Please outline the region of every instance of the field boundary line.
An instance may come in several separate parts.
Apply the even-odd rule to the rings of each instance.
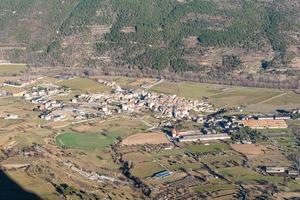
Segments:
[[[285,92],[283,93],[282,93],[278,95],[271,97],[262,101],[248,106],[247,108],[248,108],[261,104],[265,103],[280,97],[287,95],[289,92]]]

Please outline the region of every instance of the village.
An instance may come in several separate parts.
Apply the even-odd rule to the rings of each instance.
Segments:
[[[232,184],[232,178],[222,174],[222,168],[244,168],[254,171],[258,177],[294,181],[299,181],[299,171],[291,164],[261,161],[250,167],[253,155],[247,152],[256,151],[261,155],[265,153],[270,154],[277,143],[270,140],[267,149],[260,144],[267,141],[260,131],[286,132],[292,122],[298,122],[300,115],[300,109],[296,108],[270,114],[236,112],[235,108],[218,108],[206,98],[196,100],[173,94],[160,93],[149,90],[149,86],[163,81],[159,80],[133,88],[124,88],[116,82],[99,79],[95,79],[95,83],[106,86],[108,90],[101,92],[76,92],[70,87],[60,84],[59,80],[69,80],[76,79],[76,77],[63,77],[54,82],[38,83],[42,78],[36,77],[35,80],[15,81],[21,86],[11,86],[14,83],[5,83],[2,90],[5,98],[13,98],[20,99],[30,106],[31,112],[38,116],[43,125],[36,127],[53,131],[50,138],[43,138],[47,143],[43,145],[34,145],[30,148],[24,148],[18,151],[12,149],[19,143],[12,140],[3,149],[5,159],[1,164],[2,169],[10,171],[16,169],[25,169],[28,173],[32,173],[31,169],[35,164],[28,161],[46,158],[51,159],[63,169],[69,171],[69,177],[101,185],[118,185],[124,187],[131,183],[142,189],[146,196],[149,190],[158,198],[177,196],[174,188],[183,188],[181,192],[183,196],[189,197],[192,195],[189,188],[202,187],[216,179]],[[91,135],[88,132],[91,127],[99,137],[108,140],[110,127],[115,132],[114,127],[123,120],[135,124],[142,122],[145,126],[144,116],[150,117],[153,122],[147,123],[147,128],[138,129],[138,133],[133,131],[134,134],[115,138],[106,145],[103,151],[111,151],[114,162],[121,166],[121,172],[128,180],[124,180],[117,172],[113,172],[105,168],[98,168],[93,165],[87,165],[76,159],[85,153],[72,150],[73,146],[68,146],[68,140],[63,139],[64,135],[79,133],[78,136]],[[11,123],[18,120],[26,120],[22,114],[14,111],[8,112],[0,119]],[[18,88],[13,92],[4,91],[7,85]],[[126,125],[121,126],[119,135],[128,132]],[[164,179],[176,179],[176,181],[163,185]],[[97,139],[93,139],[93,148],[98,147]],[[9,160],[18,159],[23,161],[15,163]],[[146,170],[138,169],[140,165],[145,166]],[[100,127],[102,123],[107,125],[105,129]],[[163,152],[169,152],[165,156]]]

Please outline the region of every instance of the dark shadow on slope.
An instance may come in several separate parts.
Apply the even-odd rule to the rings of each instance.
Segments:
[[[2,171],[0,169],[0,200],[41,200],[41,198],[34,194],[26,191],[20,186],[16,183],[10,178]]]

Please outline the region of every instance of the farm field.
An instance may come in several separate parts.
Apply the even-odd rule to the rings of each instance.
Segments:
[[[77,77],[69,80],[66,80],[59,82],[56,83],[63,86],[66,86],[74,90],[76,90],[82,92],[101,92],[110,91],[110,87],[104,85],[96,82],[96,81],[86,78],[81,78]]]
[[[215,96],[211,97],[211,100],[216,106],[225,107],[248,106],[255,104],[257,104],[261,102],[281,94],[284,92],[278,90],[272,89],[249,88],[244,88],[238,87],[240,88],[234,88],[233,90],[224,92],[222,94],[214,95]]]
[[[208,185],[198,186],[193,189],[197,192],[203,193],[201,192],[216,192],[220,191],[229,190],[231,191],[236,189],[237,188],[236,185],[230,184],[226,184],[222,185]]]
[[[224,151],[229,150],[229,146],[227,144],[223,143],[215,142],[217,143],[211,143],[208,145],[204,145],[204,144],[188,146],[187,149],[193,153],[211,153]]]
[[[221,92],[224,88],[223,86],[215,85],[203,84],[188,82],[181,82],[177,83],[171,82],[166,82],[166,81],[162,83],[152,88],[151,87],[151,91],[159,93],[171,94],[175,94],[186,98],[195,99],[200,99],[206,96],[209,96],[217,94]]]
[[[0,75],[15,75],[20,74],[25,71],[26,68],[26,64],[0,64]]]
[[[271,100],[264,103],[258,105],[250,109],[254,110],[252,111],[261,112],[266,112],[271,110],[280,109],[288,109],[286,110],[298,108],[300,104],[300,94],[296,93],[292,91],[289,91],[284,95],[277,98],[271,99]]]
[[[227,168],[223,168],[218,170],[219,173],[232,179],[232,180],[241,182],[245,184],[258,183],[262,181],[265,181],[269,183],[282,183],[283,181],[283,177],[275,176],[264,176],[257,173],[246,168],[240,167],[229,167]]]
[[[260,155],[265,153],[263,152],[267,149],[264,145],[248,144],[232,144],[231,147],[232,148],[236,151],[241,153],[242,154],[248,157]]]
[[[134,145],[151,144],[164,144],[169,143],[169,141],[165,135],[164,133],[137,133],[139,134],[132,135],[126,138],[122,141],[122,145]]]
[[[269,112],[273,111],[277,108],[284,108],[288,109],[297,107],[300,103],[300,94],[295,93],[292,91],[283,91],[276,89],[254,88],[230,86],[226,86],[209,84],[188,82],[178,82],[180,83],[166,82],[166,81],[152,88],[151,91],[160,93],[173,94],[187,98],[196,99],[200,99],[204,97],[208,97],[211,102],[217,107],[229,107],[246,106],[245,111],[250,112]]]
[[[140,122],[135,120],[125,119],[116,119],[104,121],[89,123],[90,124],[77,125],[69,132],[67,131],[61,134],[56,137],[56,143],[61,146],[72,148],[87,149],[102,149],[107,147],[116,141],[118,137],[125,137],[129,135],[133,134],[142,130],[146,127]]]
[[[151,176],[155,173],[165,170],[165,169],[156,163],[154,162],[146,162],[142,163],[137,164],[139,165],[134,166],[132,171],[133,175],[138,177],[145,178]]]

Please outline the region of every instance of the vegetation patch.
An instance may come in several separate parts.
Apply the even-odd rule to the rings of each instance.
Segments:
[[[110,89],[109,87],[87,78],[72,78],[74,79],[67,80],[60,82],[59,83],[59,84],[70,88],[74,90],[77,90],[83,92],[101,92],[110,91]]]
[[[193,153],[213,153],[220,152],[224,151],[229,150],[229,145],[228,145],[224,143],[212,143],[208,145],[201,144],[199,145],[188,146],[187,149]]]
[[[16,75],[20,74],[25,71],[27,66],[24,64],[0,64],[0,75]]]
[[[236,185],[228,184],[224,184],[226,185],[208,185],[198,186],[194,188],[195,191],[200,193],[209,192],[214,192],[226,190],[233,190],[237,189]]]
[[[187,82],[174,83],[170,82],[164,82],[152,88],[151,91],[159,93],[171,94],[175,94],[186,98],[197,99],[204,98],[202,97],[214,95],[218,93],[222,92],[221,87],[222,86],[214,85],[197,83]]]
[[[218,170],[219,173],[230,178],[231,179],[237,182],[248,184],[253,183],[264,184],[268,184],[273,183],[275,184],[284,182],[283,181],[283,177],[275,176],[264,176],[257,173],[246,168],[240,167],[230,167],[228,168],[223,168]]]
[[[111,144],[115,141],[116,141],[116,137],[113,135],[104,136],[104,135],[93,133],[87,133],[83,134],[77,133],[62,133],[56,137],[56,142],[59,146],[69,148],[88,149],[102,149],[109,146]]]
[[[154,162],[143,162],[145,163],[140,163],[134,166],[132,172],[133,175],[141,178],[145,178],[151,176],[155,173],[165,170],[165,169],[158,164]]]

